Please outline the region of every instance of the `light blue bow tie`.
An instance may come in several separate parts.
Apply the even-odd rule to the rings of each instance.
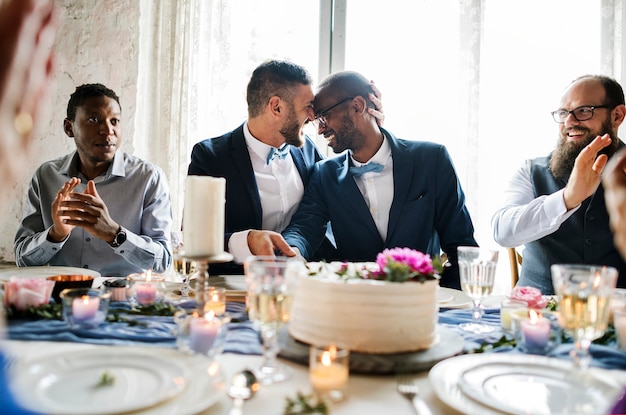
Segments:
[[[378,173],[382,171],[384,167],[383,165],[375,162],[371,162],[361,166],[351,166],[349,170],[353,176],[358,177],[368,172],[374,172]]]
[[[268,165],[276,158],[285,159],[285,158],[289,152],[289,148],[288,145],[283,145],[282,147],[277,149],[273,147],[271,147],[266,160],[266,164]]]

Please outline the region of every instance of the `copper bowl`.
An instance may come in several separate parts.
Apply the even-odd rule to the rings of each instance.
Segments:
[[[67,288],[91,288],[94,280],[94,276],[82,275],[56,275],[47,277],[47,280],[55,281],[55,284],[52,293],[52,297],[56,303],[60,303],[60,295],[61,291]]]

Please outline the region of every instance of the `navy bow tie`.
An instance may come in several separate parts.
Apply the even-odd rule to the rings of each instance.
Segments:
[[[361,166],[351,166],[349,170],[353,176],[358,177],[368,172],[374,172],[378,173],[382,171],[384,167],[383,165],[375,162],[371,162]]]
[[[285,159],[285,158],[289,152],[289,148],[288,145],[283,145],[281,148],[277,149],[273,147],[271,148],[269,152],[266,160],[266,164],[268,165],[276,158]]]

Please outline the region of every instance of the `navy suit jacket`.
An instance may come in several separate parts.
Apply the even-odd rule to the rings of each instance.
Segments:
[[[230,237],[235,232],[250,229],[262,229],[262,207],[253,169],[245,139],[242,125],[236,129],[219,137],[204,140],[194,145],[191,156],[191,162],[188,169],[188,175],[201,175],[219,177],[224,177],[226,181],[225,228],[225,248]],[[290,153],[306,188],[314,164],[323,158],[312,140],[306,137],[305,144],[300,148],[291,146]],[[232,263],[221,266],[215,265],[211,266],[211,273],[230,274],[242,274],[242,266]]]
[[[465,203],[465,197],[446,147],[433,143],[402,140],[381,129],[389,141],[393,160],[394,194],[389,216],[387,239],[382,240],[363,197],[349,171],[350,159],[347,152],[316,164],[299,208],[283,235],[289,244],[298,248],[304,257],[308,259],[322,240],[326,222],[330,220],[337,247],[336,256],[328,260],[353,261],[374,261],[378,253],[387,248],[406,247],[439,256],[441,248],[448,256],[451,266],[445,270],[440,282],[442,286],[460,288],[456,247],[461,246],[478,246],[473,236],[474,228]]]

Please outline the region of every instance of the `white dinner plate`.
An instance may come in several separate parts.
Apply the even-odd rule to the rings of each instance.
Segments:
[[[441,288],[443,287],[439,287],[437,291],[437,301],[439,305],[445,306],[445,304],[453,301],[454,300],[454,296],[448,291]]]
[[[0,269],[0,280],[8,280],[12,277],[35,278],[44,278],[56,275],[84,275],[93,276],[94,278],[102,277],[99,272],[84,268],[59,266],[35,266],[33,267],[18,267],[4,268]]]
[[[13,386],[24,405],[37,412],[53,415],[59,414],[94,415],[115,414],[148,408],[181,394],[187,385],[187,367],[176,359],[167,359],[153,351],[142,348],[106,348],[81,351],[73,353],[60,353],[18,363],[13,366]],[[100,379],[105,372],[113,378],[112,385],[98,386]]]
[[[508,362],[495,362],[469,368],[462,373],[459,384],[461,391],[471,398],[487,406],[516,415],[588,414],[604,413],[610,406],[609,396],[617,396],[618,389],[598,378],[587,374],[573,375],[571,364],[562,365],[539,363],[514,364]],[[528,399],[531,395],[535,399]]]
[[[585,375],[577,376],[572,372],[573,364],[569,361],[535,355],[486,353],[465,355],[450,358],[435,365],[429,373],[429,379],[437,396],[448,405],[464,413],[491,415],[512,414],[567,414],[572,415],[606,413],[621,391],[621,386],[606,376],[604,381],[595,373],[588,371]]]
[[[466,308],[471,306],[472,302],[471,298],[466,294],[463,291],[450,288],[443,287],[439,287],[437,295],[438,303],[440,307],[445,308]],[[443,303],[440,298],[447,299]]]

